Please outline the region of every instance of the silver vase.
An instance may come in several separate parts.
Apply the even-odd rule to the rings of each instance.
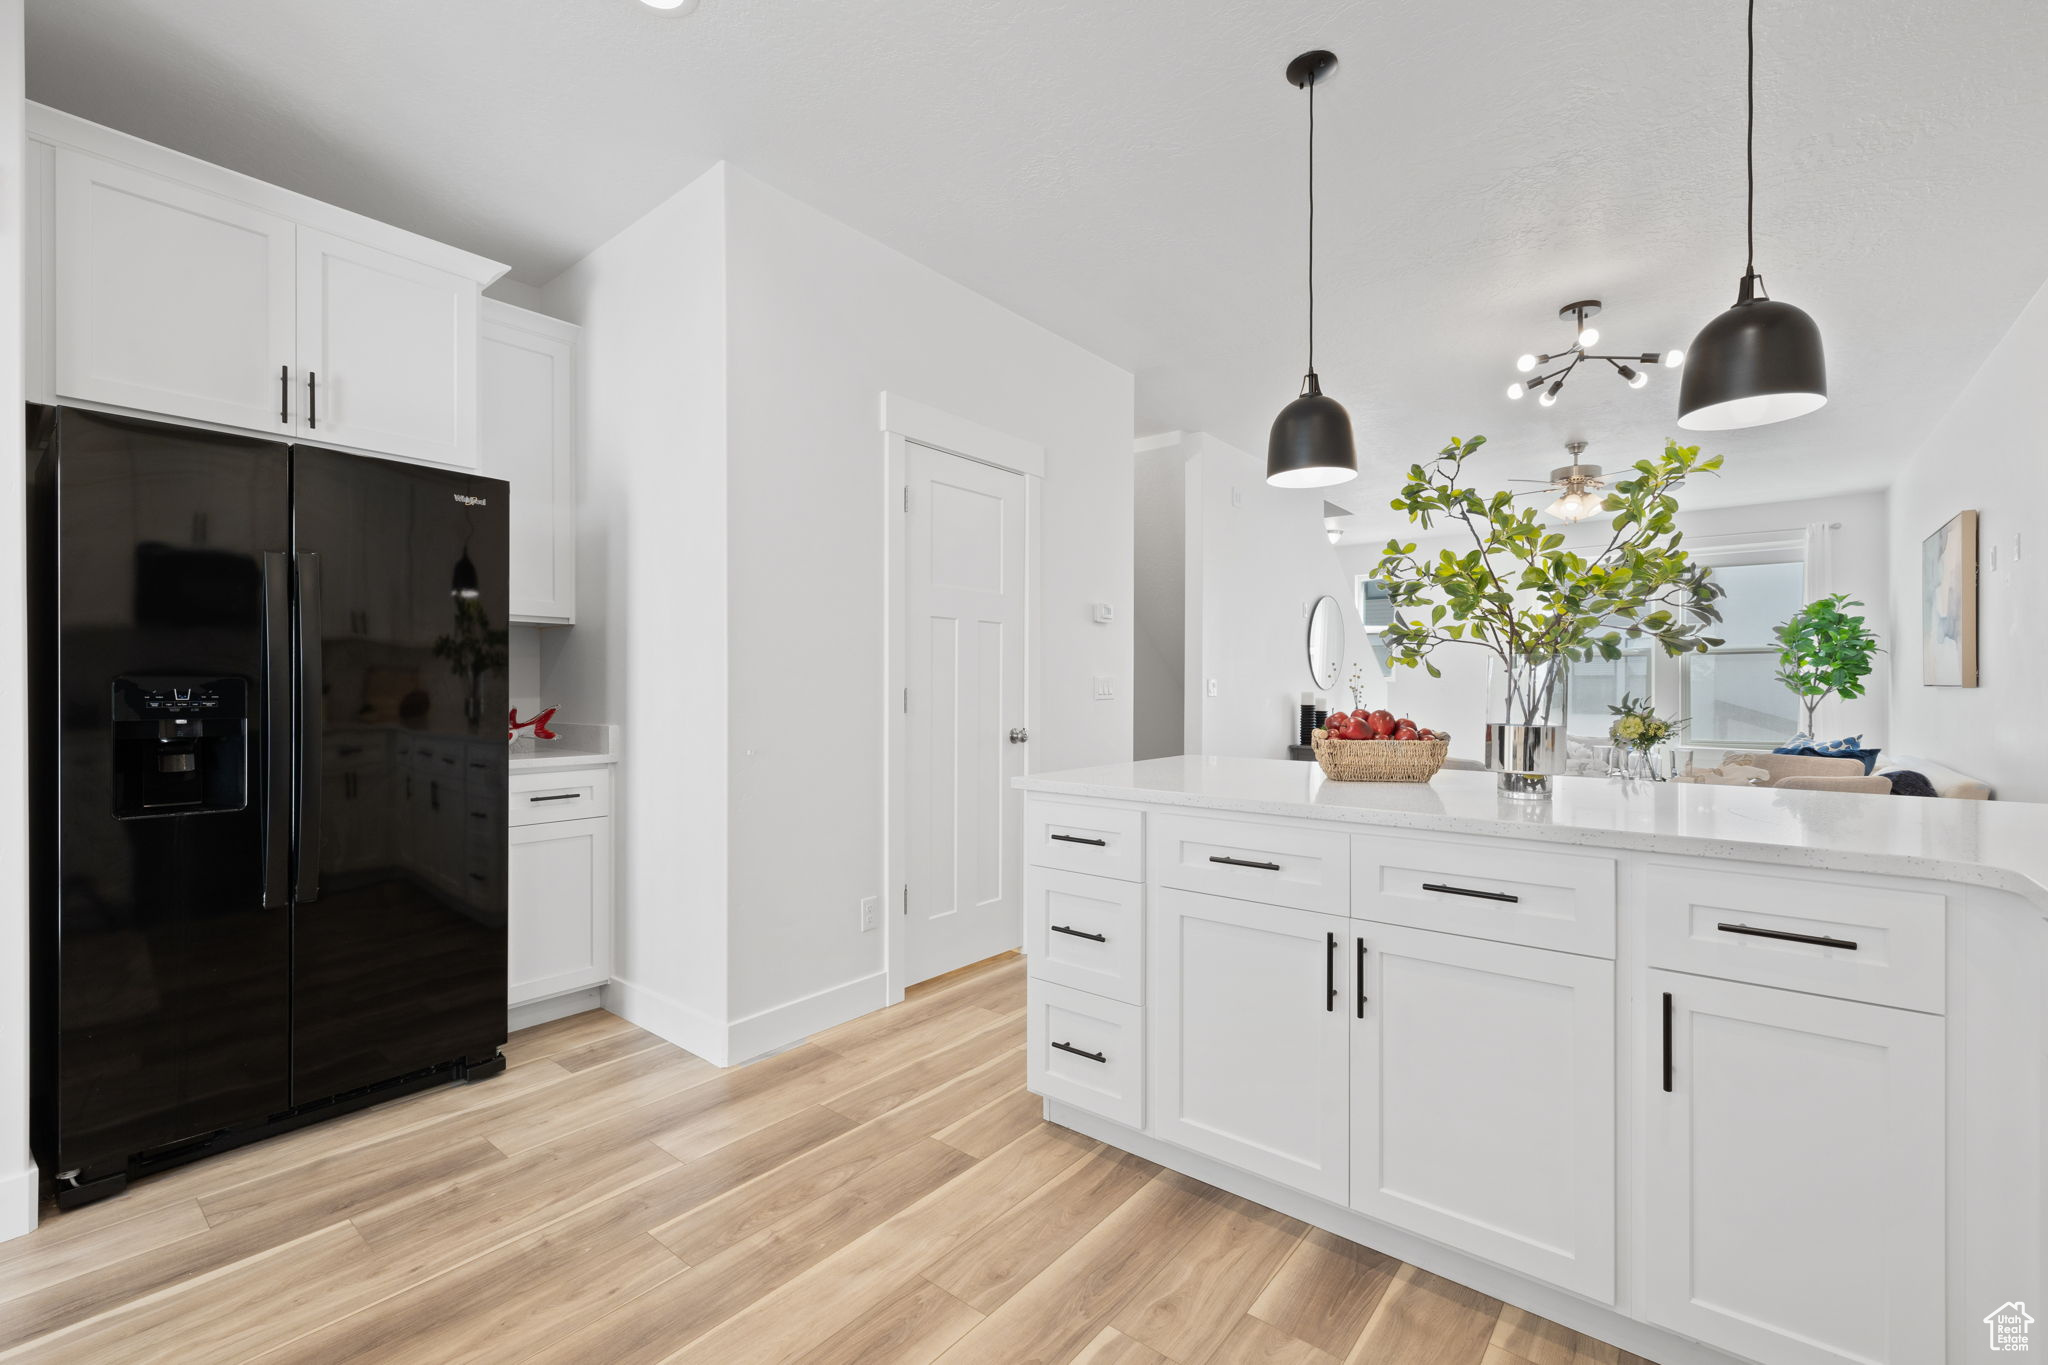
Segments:
[[[1490,674],[1485,749],[1487,767],[1497,773],[1500,794],[1517,800],[1544,800],[1553,794],[1553,779],[1566,771],[1567,748],[1565,719],[1568,714],[1568,662],[1561,659],[1533,660],[1517,658],[1504,666],[1497,660]]]

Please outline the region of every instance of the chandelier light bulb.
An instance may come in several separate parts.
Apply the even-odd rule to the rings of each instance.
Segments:
[[[1627,365],[1619,365],[1618,371],[1632,389],[1639,389],[1645,386],[1649,380],[1646,372],[1639,371]]]
[[[1534,369],[1539,362],[1535,354],[1525,353],[1517,359],[1516,364],[1518,371],[1526,373]]]
[[[1686,357],[1685,351],[1681,349],[1674,349],[1669,351],[1664,355],[1662,363],[1668,368],[1677,368],[1683,364]]]
[[[1580,331],[1577,338],[1577,344],[1582,348],[1588,348],[1598,343],[1600,334],[1597,328],[1587,326]]]
[[[1512,400],[1520,400],[1525,394],[1525,385],[1518,381],[1512,383],[1507,387],[1506,396]]]
[[[1538,398],[1541,406],[1548,407],[1554,404],[1564,382],[1560,379],[1551,384],[1549,388]]]

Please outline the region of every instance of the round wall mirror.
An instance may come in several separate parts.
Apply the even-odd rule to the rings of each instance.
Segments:
[[[1307,656],[1312,679],[1316,689],[1326,691],[1335,687],[1344,656],[1344,631],[1340,605],[1336,598],[1326,595],[1316,602],[1310,614],[1307,632]]]

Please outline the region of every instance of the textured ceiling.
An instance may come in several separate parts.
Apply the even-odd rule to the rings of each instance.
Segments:
[[[1381,501],[1395,473],[1454,433],[1487,432],[1499,475],[1542,474],[1575,436],[1606,466],[1629,463],[1675,433],[1673,375],[1632,393],[1610,376],[1583,373],[1549,411],[1501,397],[1516,353],[1562,345],[1559,303],[1600,296],[1605,350],[1677,347],[1731,298],[1741,266],[1741,0],[1555,5],[1389,0],[1374,4],[1265,0],[707,0],[689,17],[613,0],[29,0],[29,84],[33,98],[510,262],[519,280],[542,282],[723,156],[1138,374],[1138,430],[1205,429],[1254,452],[1302,369],[1302,96],[1280,79],[1287,57],[1314,44],[1338,50],[1343,69],[1321,92],[1321,372],[1353,416],[1370,474],[1337,495],[1355,508]],[[1773,293],[1813,312],[1827,336],[1833,402],[1819,414],[1777,427],[1707,437],[1731,471],[1701,502],[1742,502],[1879,485],[1928,428],[2048,273],[2048,7],[2039,0],[1764,2],[1760,19],[1758,263]]]

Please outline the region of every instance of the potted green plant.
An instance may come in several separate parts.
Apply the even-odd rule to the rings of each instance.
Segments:
[[[1847,609],[1864,605],[1838,592],[1807,603],[1772,632],[1779,645],[1779,669],[1776,675],[1801,701],[1806,735],[1813,735],[1817,707],[1831,694],[1851,699],[1864,695],[1864,679],[1872,672],[1872,656],[1879,651],[1876,634],[1867,627],[1864,616],[1849,614]]]
[[[1486,442],[1477,436],[1449,443],[1434,460],[1414,466],[1393,507],[1427,530],[1440,519],[1460,525],[1471,544],[1421,556],[1415,543],[1389,540],[1373,576],[1384,583],[1396,615],[1382,634],[1394,663],[1441,675],[1429,656],[1445,644],[1475,645],[1492,655],[1486,758],[1506,795],[1541,799],[1550,795],[1552,775],[1563,771],[1567,675],[1570,662],[1592,657],[1618,658],[1628,640],[1651,639],[1669,655],[1703,651],[1722,642],[1702,632],[1720,619],[1712,573],[1682,549],[1676,493],[1691,476],[1716,472],[1723,461],[1669,441],[1659,457],[1640,461],[1607,492],[1601,507],[1609,518],[1607,541],[1588,554],[1565,548],[1565,537],[1507,492],[1482,493],[1468,486],[1466,463]]]

